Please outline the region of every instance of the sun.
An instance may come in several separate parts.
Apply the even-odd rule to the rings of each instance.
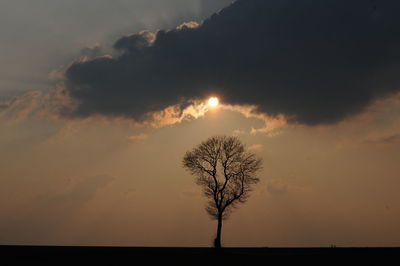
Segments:
[[[209,97],[208,104],[210,107],[214,107],[214,108],[218,106],[219,104],[219,99],[216,97],[211,97],[210,99]]]

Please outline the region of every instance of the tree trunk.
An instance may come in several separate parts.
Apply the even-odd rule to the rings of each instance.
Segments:
[[[221,248],[221,239],[222,223],[222,215],[219,215],[218,218],[217,233],[216,237],[214,241],[214,247],[218,249]]]

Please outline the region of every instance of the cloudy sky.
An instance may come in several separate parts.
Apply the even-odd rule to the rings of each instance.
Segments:
[[[321,2],[306,0],[123,0],[53,1],[4,0],[0,4],[0,204],[0,244],[115,245],[146,246],[211,246],[216,226],[204,210],[205,199],[191,176],[181,168],[184,153],[212,135],[235,135],[263,159],[264,167],[259,176],[261,181],[255,188],[248,202],[235,211],[223,227],[223,245],[231,246],[398,246],[400,242],[400,195],[398,191],[400,184],[400,68],[399,3],[395,0],[329,0]],[[210,97],[218,97],[221,104],[213,109],[206,103]]]

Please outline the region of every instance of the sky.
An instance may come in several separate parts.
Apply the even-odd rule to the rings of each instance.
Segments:
[[[0,202],[0,244],[158,246],[212,246],[216,225],[204,209],[206,201],[193,177],[181,167],[184,153],[209,137],[217,135],[237,136],[263,160],[263,169],[247,203],[240,206],[223,225],[222,240],[224,246],[283,246],[399,246],[400,198],[399,192],[400,122],[399,37],[396,33],[400,23],[396,10],[400,7],[396,0],[329,0],[319,3],[309,0],[217,0],[128,0],[49,1],[5,0],[0,3]],[[215,109],[206,104],[211,96],[220,98],[220,105]]]

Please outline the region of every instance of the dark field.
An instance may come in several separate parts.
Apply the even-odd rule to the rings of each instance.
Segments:
[[[1,257],[10,261],[12,263],[6,265],[14,265],[14,262],[39,262],[42,264],[50,264],[55,265],[67,263],[69,264],[83,262],[88,262],[92,265],[99,264],[118,265],[122,265],[130,262],[135,264],[144,265],[142,262],[153,262],[174,263],[191,265],[196,264],[210,265],[223,263],[223,265],[254,265],[260,262],[299,261],[319,263],[325,264],[333,261],[340,262],[351,260],[361,262],[381,262],[389,260],[393,262],[399,262],[400,248],[224,248],[219,251],[209,248],[160,248],[138,247],[70,247],[48,246],[0,246]]]

